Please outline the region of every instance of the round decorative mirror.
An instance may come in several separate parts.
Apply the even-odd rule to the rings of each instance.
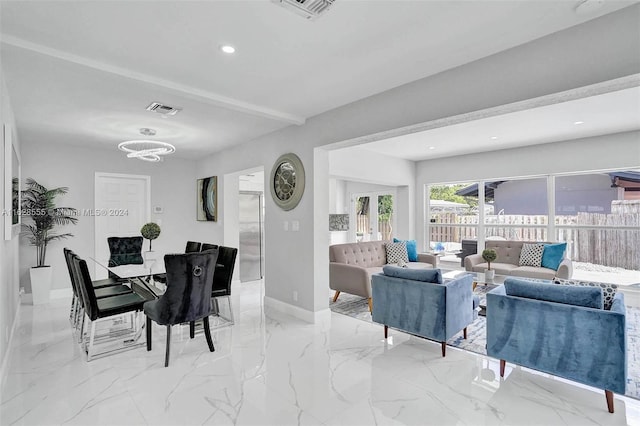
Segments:
[[[296,207],[302,197],[304,191],[305,179],[304,169],[301,161],[298,156],[292,153],[288,153],[281,156],[277,159],[271,172],[270,186],[272,197],[275,203],[284,210],[290,210]]]

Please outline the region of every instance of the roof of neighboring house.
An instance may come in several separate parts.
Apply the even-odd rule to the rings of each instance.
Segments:
[[[640,183],[640,172],[634,171],[621,171],[619,172],[614,172],[608,173],[611,178],[613,185],[618,186],[626,186],[622,183],[628,182],[633,183]]]
[[[478,197],[478,184],[476,183],[456,191],[456,195],[474,197]],[[494,198],[494,189],[498,187],[498,186],[507,181],[501,181],[485,182],[485,198]]]
[[[636,185],[625,185],[625,183],[640,183],[640,171],[618,171],[607,173],[611,177],[612,185],[629,188]],[[478,197],[478,184],[475,183],[456,191],[456,195],[474,197]],[[485,198],[494,199],[494,189],[506,181],[501,181],[485,182]]]

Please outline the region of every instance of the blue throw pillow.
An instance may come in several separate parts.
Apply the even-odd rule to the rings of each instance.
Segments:
[[[403,242],[406,244],[408,256],[410,262],[414,262],[418,261],[417,250],[417,244],[416,240],[400,240],[394,237],[393,241],[394,243]]]
[[[385,265],[383,268],[384,275],[391,277],[432,283],[443,284],[442,274],[440,269],[418,269],[406,268],[390,265]]]
[[[563,258],[566,250],[567,242],[563,243],[553,244],[548,244],[544,245],[544,250],[543,252],[541,266],[547,268],[551,269],[556,270],[558,269]]]
[[[552,285],[550,281],[546,282],[536,282],[515,278],[507,278],[504,283],[505,293],[510,296],[546,301],[598,309],[603,309],[603,296],[602,289],[598,287],[586,287],[574,286]]]

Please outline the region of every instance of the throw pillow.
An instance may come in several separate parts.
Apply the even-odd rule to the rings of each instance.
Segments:
[[[383,274],[386,276],[410,280],[441,284],[443,283],[443,278],[440,269],[414,269],[402,268],[397,266],[386,265],[383,268]]]
[[[560,243],[556,244],[545,244],[542,257],[541,266],[547,268],[557,270],[562,262],[567,245],[567,243]]]
[[[554,284],[573,286],[585,286],[598,287],[602,289],[604,308],[606,310],[610,310],[618,287],[618,285],[614,284],[606,283],[583,281],[576,280],[562,279],[557,278],[553,280]]]
[[[408,256],[406,244],[403,242],[401,243],[389,243],[385,244],[386,255],[388,264],[396,264],[400,260],[407,262],[409,261]]]
[[[540,267],[542,262],[542,258],[544,247],[542,244],[532,244],[524,243],[520,253],[519,266],[531,266]]]
[[[400,240],[394,237],[393,242],[395,243],[404,242],[406,245],[408,256],[409,261],[412,262],[416,262],[418,261],[417,250],[417,244],[416,240]]]

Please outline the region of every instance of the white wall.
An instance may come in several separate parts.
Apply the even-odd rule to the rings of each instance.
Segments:
[[[532,42],[324,113],[310,119],[302,126],[292,126],[215,154],[199,162],[198,175],[222,175],[262,165],[267,175],[278,156],[287,152],[297,153],[306,169],[307,183],[305,193],[298,207],[287,212],[281,210],[266,195],[266,249],[265,294],[270,303],[313,320],[316,314],[327,308],[326,288],[328,284],[328,249],[329,177],[338,175],[329,171],[329,155],[326,150],[371,139],[372,134],[541,96],[640,73],[640,30],[637,25],[637,16],[640,6],[637,5]],[[284,231],[283,222],[297,219],[301,224],[300,232]],[[417,196],[409,191],[402,195],[414,200]],[[547,161],[547,155],[540,155],[540,161]],[[589,44],[589,49],[584,48],[585,39]],[[416,206],[414,212],[420,212],[422,208]],[[298,296],[297,301],[292,297],[295,291]]]
[[[455,181],[500,180],[511,177],[617,169],[638,169],[640,165],[640,131],[635,131],[533,146],[431,160],[419,162],[416,166],[416,187],[423,188],[427,184]],[[417,207],[419,245],[424,243],[425,222],[423,212],[424,201],[420,195]]]
[[[0,381],[4,385],[9,340],[15,321],[19,304],[19,288],[18,281],[19,259],[19,240],[17,236],[10,240],[4,240],[4,216],[0,216],[0,225],[3,230],[0,242],[0,359],[2,367]],[[13,133],[12,141],[17,153],[21,154],[21,148],[16,129],[14,116],[4,79],[2,70],[0,66],[0,132],[4,131],[2,126],[7,126]],[[5,164],[4,137],[0,133],[0,164],[2,164],[2,172],[0,176],[2,199],[2,209],[4,209],[4,192],[8,183],[5,180]]]
[[[117,173],[147,175],[151,177],[151,206],[162,206],[164,214],[151,214],[151,221],[161,222],[161,235],[153,244],[154,250],[160,253],[183,252],[187,240],[204,241],[215,241],[213,233],[208,232],[206,226],[196,226],[196,187],[195,162],[171,156],[161,163],[151,163],[129,158],[116,148],[99,150],[48,141],[23,140],[22,144],[23,178],[31,177],[47,187],[68,186],[69,193],[59,199],[58,204],[79,209],[94,209],[95,172]],[[48,247],[47,262],[54,267],[52,289],[70,288],[70,282],[62,251],[62,247],[68,247],[84,258],[92,257],[94,253],[94,217],[80,216],[77,225],[60,228],[60,232],[72,232],[74,237],[53,243]],[[29,268],[35,261],[35,249],[22,240],[20,248],[20,283],[30,293]]]

